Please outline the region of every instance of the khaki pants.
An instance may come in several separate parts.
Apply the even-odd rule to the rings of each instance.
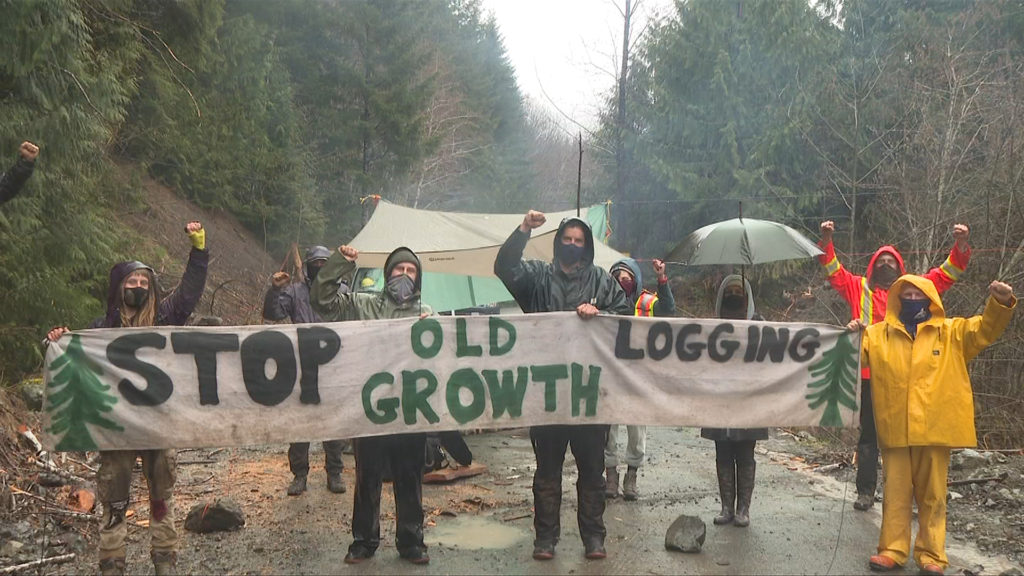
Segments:
[[[628,466],[640,468],[644,462],[646,441],[646,426],[626,425],[627,435],[626,457],[622,460]],[[619,463],[617,445],[619,425],[610,425],[605,451],[605,468],[616,468]]]
[[[173,551],[177,548],[178,535],[174,525],[173,488],[176,478],[176,450],[131,450],[127,451],[105,451],[100,453],[100,464],[97,476],[98,497],[103,506],[103,514],[100,532],[100,559],[126,556],[125,542],[127,534],[125,515],[129,502],[133,468],[137,458],[141,456],[143,473],[149,488],[151,549],[158,552]]]
[[[882,458],[884,479],[882,524],[878,549],[878,553],[892,559],[900,565],[905,564],[910,554],[912,513],[912,502],[916,501],[918,509],[918,530],[913,552],[914,561],[919,568],[927,564],[935,564],[945,568],[948,564],[945,548],[946,522],[946,495],[950,448],[925,446],[887,449],[882,449]]]

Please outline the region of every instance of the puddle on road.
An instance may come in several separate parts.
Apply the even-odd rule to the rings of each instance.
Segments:
[[[503,523],[491,517],[471,516],[461,516],[454,518],[438,518],[438,525],[433,527],[424,535],[426,543],[448,546],[456,546],[461,549],[501,549],[509,547],[530,536],[527,532],[518,528]]]

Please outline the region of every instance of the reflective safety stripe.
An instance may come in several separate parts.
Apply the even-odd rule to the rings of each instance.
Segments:
[[[832,276],[842,269],[841,263],[838,261],[838,257],[834,256],[832,260],[825,266],[828,276]]]
[[[874,322],[873,315],[873,295],[866,277],[861,277],[861,295],[860,318],[865,324],[869,325]]]
[[[636,303],[635,312],[635,316],[639,316],[654,317],[654,306],[658,299],[657,296],[645,290],[641,294]]]
[[[948,257],[940,267],[940,270],[955,282],[959,280],[960,276],[964,270],[956,266],[952,261],[950,257]]]

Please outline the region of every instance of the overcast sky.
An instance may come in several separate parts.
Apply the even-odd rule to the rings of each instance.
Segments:
[[[573,132],[577,130],[566,117],[571,118],[591,129],[596,127],[598,113],[605,98],[614,87],[617,67],[620,59],[623,22],[621,11],[626,0],[483,0],[484,9],[494,14],[516,73],[519,86],[525,95],[549,108],[560,109],[559,119]],[[673,0],[639,0],[638,16],[633,26],[637,32],[646,24],[648,18],[655,13],[667,14],[671,11]]]

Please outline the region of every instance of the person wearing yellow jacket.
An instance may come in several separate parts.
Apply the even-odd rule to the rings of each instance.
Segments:
[[[877,555],[870,557],[869,567],[877,572],[900,568],[910,557],[912,502],[917,501],[919,526],[913,554],[914,562],[922,573],[941,574],[949,563],[945,552],[946,491],[951,449],[976,446],[973,399],[967,364],[1001,335],[1011,319],[1016,302],[1012,287],[996,280],[990,284],[989,296],[982,316],[948,318],[933,282],[920,276],[903,275],[890,287],[885,321],[867,327],[858,319],[847,325],[850,330],[865,330],[861,346],[863,363],[871,369],[874,416],[884,467],[883,515]]]

